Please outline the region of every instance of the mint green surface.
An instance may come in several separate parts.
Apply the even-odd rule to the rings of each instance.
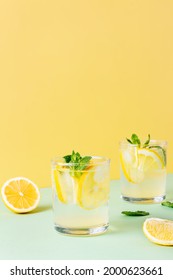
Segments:
[[[107,233],[99,236],[89,237],[71,237],[60,234],[54,230],[53,223],[51,196],[51,188],[41,189],[41,201],[39,206],[36,210],[29,214],[15,214],[9,211],[0,199],[0,258],[5,260],[10,259],[62,259],[113,259],[173,259],[173,247],[167,247],[156,245],[149,241],[143,234],[142,227],[144,220],[148,217],[156,217],[169,219],[173,219],[173,209],[161,206],[160,204],[150,205],[138,205],[122,201],[120,197],[120,185],[119,181],[111,181],[111,188],[110,211],[110,227]],[[150,212],[150,216],[144,217],[128,217],[121,214],[122,210],[142,210]],[[173,174],[169,174],[167,182],[167,199],[173,200]]]

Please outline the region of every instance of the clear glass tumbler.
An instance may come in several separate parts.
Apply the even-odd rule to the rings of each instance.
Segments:
[[[123,199],[130,202],[143,203],[158,203],[164,200],[166,195],[166,157],[167,141],[150,140],[150,144],[146,147],[142,147],[142,148],[137,145],[131,144],[125,140],[120,142],[120,168],[121,176],[120,174],[121,188],[121,195]]]
[[[82,167],[78,168],[75,163],[66,163],[62,157],[58,157],[52,160],[52,176],[53,198],[54,225],[56,230],[61,233],[71,235],[94,235],[103,233],[108,229],[109,223],[108,203],[110,191],[110,160],[104,157],[99,157],[93,156],[90,161],[84,169]]]

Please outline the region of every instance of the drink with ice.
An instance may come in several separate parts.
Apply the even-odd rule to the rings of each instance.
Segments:
[[[72,155],[57,158],[52,161],[52,174],[53,196],[54,220],[55,229],[61,233],[77,235],[88,235],[99,234],[107,230],[109,223],[108,207],[109,195],[109,161],[107,158],[99,157],[82,157],[77,153],[73,152]]]
[[[160,202],[165,199],[166,193],[166,148],[167,144],[166,141],[150,140],[150,135],[146,142],[142,143],[139,139],[136,134],[133,134],[131,138],[120,142],[120,156],[121,178],[121,194],[123,199],[127,201],[133,202],[144,203],[155,203]]]

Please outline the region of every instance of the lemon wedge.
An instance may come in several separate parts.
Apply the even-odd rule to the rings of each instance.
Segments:
[[[17,177],[9,180],[3,185],[1,190],[2,198],[6,206],[12,211],[18,213],[26,213],[31,211],[35,209],[37,206],[39,202],[40,198],[40,193],[38,187],[30,180],[26,178],[22,177]]]
[[[161,245],[170,246],[172,245],[173,247],[173,221],[171,220],[162,219],[156,218],[149,218],[147,219],[146,219],[143,225],[143,231],[147,238],[151,241],[155,243]]]
[[[140,183],[144,178],[147,172],[150,172],[155,170],[159,170],[163,168],[164,168],[164,162],[162,158],[156,151],[144,148],[133,147],[133,149],[121,151],[120,155],[120,159],[123,172],[126,178],[129,182],[136,183]]]

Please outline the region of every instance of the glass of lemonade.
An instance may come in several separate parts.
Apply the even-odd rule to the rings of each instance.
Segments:
[[[104,157],[99,157],[95,156],[91,157],[81,157],[79,153],[76,153],[81,158],[78,163],[69,159],[72,156],[58,157],[52,160],[52,175],[53,197],[54,227],[57,231],[64,234],[73,235],[93,235],[100,234],[106,231],[109,225],[108,206],[110,187],[109,183],[110,179],[109,177],[110,169],[110,160]],[[75,153],[73,152],[73,157],[75,157]],[[86,163],[87,158],[89,159]]]
[[[130,202],[143,203],[158,203],[164,200],[166,195],[166,153],[167,143],[166,141],[152,140],[148,139],[143,145],[140,141],[137,143],[132,141],[128,139],[120,142],[120,147],[121,187],[121,195],[123,199]]]

